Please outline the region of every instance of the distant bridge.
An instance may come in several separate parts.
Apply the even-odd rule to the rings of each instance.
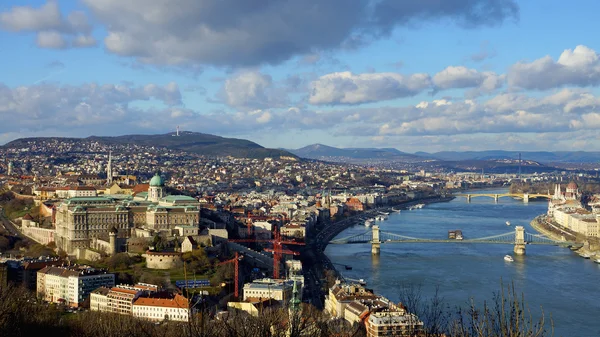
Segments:
[[[515,245],[514,250],[517,255],[525,255],[525,245],[546,245],[563,246],[567,247],[572,246],[581,246],[582,244],[566,240],[556,241],[539,234],[526,233],[523,226],[515,226],[515,231],[511,232],[478,238],[466,239],[459,240],[455,239],[429,239],[412,237],[378,230],[380,229],[376,224],[370,231],[330,241],[329,244],[357,244],[372,243],[372,254],[379,254],[381,244],[396,243],[448,243],[463,244],[467,243],[478,244],[506,244]]]
[[[502,194],[454,194],[455,196],[460,197],[465,197],[468,202],[470,202],[472,198],[479,197],[488,197],[493,198],[497,202],[499,198],[506,197],[521,199],[525,202],[527,202],[531,199],[538,198],[544,198],[551,199],[553,195],[547,194],[540,194],[518,193],[504,193]]]

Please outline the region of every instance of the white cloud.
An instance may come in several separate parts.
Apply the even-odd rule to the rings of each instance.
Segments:
[[[30,31],[61,30],[64,25],[64,20],[58,6],[58,3],[54,1],[50,1],[38,8],[35,8],[27,6],[15,6],[9,11],[0,13],[0,25],[5,29],[18,32],[23,31]]]
[[[61,34],[55,31],[42,31],[37,34],[36,44],[42,48],[57,49],[62,49],[67,47],[67,42]]]
[[[556,62],[549,55],[529,63],[525,62],[519,62],[512,66],[508,73],[508,82],[509,86],[527,89],[543,90],[570,85],[581,87],[585,87],[594,86],[600,84],[600,65],[599,56],[593,49],[579,44],[574,50],[568,49],[564,51]]]
[[[91,47],[96,45],[97,43],[96,39],[93,36],[89,35],[79,35],[73,39],[72,44],[75,47]]]
[[[95,39],[89,35],[93,29],[85,13],[81,11],[74,11],[69,13],[67,17],[63,16],[58,5],[58,1],[49,1],[37,8],[29,6],[16,6],[5,12],[0,12],[0,28],[10,31],[19,32],[33,32],[37,33],[37,38],[36,42],[37,46],[41,48],[60,49],[70,47],[87,47],[95,45]]]
[[[433,82],[437,89],[450,89],[471,88],[475,89],[469,93],[468,96],[477,96],[483,93],[490,93],[500,88],[504,85],[505,77],[504,75],[499,75],[493,72],[480,72],[474,69],[470,69],[463,66],[449,66],[433,76]]]
[[[350,72],[339,72],[322,76],[311,83],[311,90],[309,100],[311,104],[319,105],[324,104],[358,104],[413,96],[418,94],[430,87],[431,83],[429,75],[425,74],[402,75],[395,73],[370,73],[355,75]]]

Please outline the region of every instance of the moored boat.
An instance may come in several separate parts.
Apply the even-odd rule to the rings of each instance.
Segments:
[[[512,262],[514,261],[513,257],[509,255],[505,255],[504,258],[504,260],[508,262]]]

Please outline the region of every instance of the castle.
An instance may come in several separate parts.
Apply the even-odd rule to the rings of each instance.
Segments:
[[[148,191],[139,193],[134,196],[118,196],[76,197],[64,200],[57,208],[54,216],[55,234],[55,240],[57,247],[70,255],[81,256],[83,251],[90,248],[110,254],[122,251],[126,239],[139,236],[146,237],[158,234],[165,234],[170,236],[178,232],[177,227],[191,227],[198,228],[200,217],[200,203],[194,198],[186,196],[166,194],[164,181],[158,173],[150,181]]]

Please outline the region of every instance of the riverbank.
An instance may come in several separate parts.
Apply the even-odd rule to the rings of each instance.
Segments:
[[[454,196],[435,196],[433,197],[408,200],[383,207],[371,209],[333,223],[318,232],[316,236],[307,243],[300,256],[303,265],[307,270],[305,274],[306,295],[307,301],[319,309],[323,308],[324,295],[328,290],[335,279],[341,277],[340,273],[329,258],[324,251],[330,241],[341,232],[352,226],[362,223],[366,217],[372,217],[381,212],[393,212],[406,209],[412,205],[420,203],[428,204],[442,202],[447,202],[453,200]]]
[[[587,240],[581,240],[574,234],[565,229],[561,228],[559,225],[550,223],[545,220],[546,216],[544,215],[540,215],[532,220],[530,224],[536,231],[553,240],[558,241],[562,241],[564,240],[578,242],[584,244],[583,247],[575,251],[579,255],[583,257],[591,257],[600,258],[600,248],[596,243],[591,243]]]

